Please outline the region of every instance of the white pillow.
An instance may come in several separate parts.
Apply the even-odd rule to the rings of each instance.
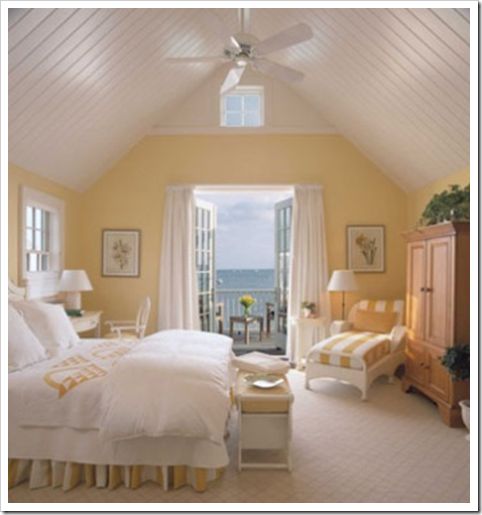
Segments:
[[[46,352],[44,348],[28,326],[25,320],[9,302],[8,311],[8,355],[9,371],[19,369],[47,358]]]
[[[79,341],[79,337],[75,331],[71,322],[62,306],[36,301],[20,301],[13,304],[23,315],[27,323],[51,357],[57,355],[60,350],[68,348],[75,344]]]

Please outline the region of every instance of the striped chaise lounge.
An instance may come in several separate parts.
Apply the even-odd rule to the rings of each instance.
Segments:
[[[330,337],[314,345],[307,356],[305,383],[306,389],[310,389],[310,381],[315,378],[334,378],[351,384],[361,390],[362,400],[366,400],[368,388],[377,377],[384,375],[389,376],[389,382],[393,382],[393,376],[398,366],[404,362],[405,328],[403,324],[404,301],[400,300],[389,301],[383,300],[361,300],[351,308],[347,321],[333,321],[330,327]]]

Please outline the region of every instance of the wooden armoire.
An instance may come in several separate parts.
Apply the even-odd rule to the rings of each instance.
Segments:
[[[448,222],[423,228],[404,234],[407,241],[407,274],[406,315],[407,337],[405,374],[402,383],[403,390],[407,391],[412,387],[429,397],[437,404],[442,420],[449,426],[460,426],[462,423],[458,401],[469,398],[469,381],[453,381],[439,360],[449,346],[469,344],[470,260],[470,226],[468,222]]]

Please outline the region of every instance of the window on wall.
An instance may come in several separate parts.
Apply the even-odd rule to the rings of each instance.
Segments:
[[[221,126],[226,127],[259,127],[264,125],[264,96],[262,87],[246,86],[239,86],[231,92],[221,97]]]
[[[60,199],[30,188],[22,187],[21,250],[21,262],[22,278],[29,289],[29,295],[33,297],[39,297],[51,295],[57,293],[57,288],[59,273],[63,266],[63,237],[64,215],[64,202]]]
[[[48,210],[33,206],[27,204],[26,208],[25,241],[26,251],[26,272],[33,272],[48,271],[52,261],[49,242],[51,230],[50,226],[51,214]]]

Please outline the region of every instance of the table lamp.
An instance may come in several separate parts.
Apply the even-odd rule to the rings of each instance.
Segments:
[[[59,285],[59,290],[66,293],[65,300],[65,308],[69,310],[81,310],[81,291],[90,291],[93,289],[87,274],[84,270],[64,270],[62,273]]]
[[[355,291],[358,290],[358,285],[355,276],[354,272],[351,270],[334,270],[327,287],[328,291],[333,292],[342,292],[342,315],[343,321],[345,318],[345,292]]]

